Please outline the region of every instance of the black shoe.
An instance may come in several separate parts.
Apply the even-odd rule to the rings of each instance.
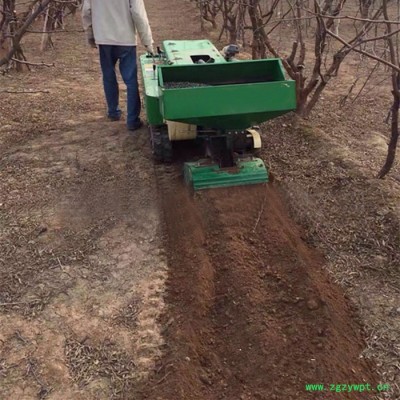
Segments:
[[[108,116],[109,121],[119,121],[121,119],[121,115],[117,116]]]
[[[133,131],[140,129],[143,125],[143,123],[140,119],[136,124],[130,125],[127,126],[128,130]]]

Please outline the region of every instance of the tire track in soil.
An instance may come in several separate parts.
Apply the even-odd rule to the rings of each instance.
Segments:
[[[288,217],[277,187],[273,184],[211,190],[193,194],[184,186],[180,167],[157,165],[156,172],[165,221],[165,243],[168,250],[169,273],[166,298],[168,313],[164,316],[166,352],[154,375],[138,392],[143,398],[160,399],[297,399],[338,399],[338,393],[306,393],[304,385],[308,383],[379,383],[371,365],[360,356],[363,349],[362,330],[353,317],[353,311],[340,288],[333,283],[322,269],[324,261],[322,256],[303,242],[300,230]],[[357,399],[372,399],[371,395],[357,393]],[[340,398],[353,399],[355,395],[342,393]]]

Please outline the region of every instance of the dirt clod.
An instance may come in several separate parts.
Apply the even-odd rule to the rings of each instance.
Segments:
[[[306,302],[306,304],[308,309],[312,311],[317,310],[319,308],[319,304],[316,299],[311,299]]]

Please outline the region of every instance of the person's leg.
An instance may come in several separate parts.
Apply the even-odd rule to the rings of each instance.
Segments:
[[[137,67],[136,46],[120,46],[119,50],[120,70],[123,79],[127,87],[127,125],[128,129],[135,129],[141,126],[141,122],[139,117],[141,109],[141,104],[138,85],[137,74]]]
[[[117,79],[115,71],[115,66],[118,59],[117,51],[114,50],[116,46],[106,45],[99,45],[100,61],[102,71],[103,79],[104,90],[108,108],[108,117],[115,120],[119,119],[121,115],[121,111],[119,108],[119,92]]]

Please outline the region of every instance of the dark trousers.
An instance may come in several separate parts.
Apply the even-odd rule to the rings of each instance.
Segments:
[[[117,62],[119,59],[119,67],[121,75],[127,88],[127,122],[128,128],[138,124],[141,105],[138,86],[137,73],[137,65],[136,46],[99,45],[100,61],[103,77],[103,82],[105,95],[108,107],[108,117],[118,117],[122,114],[119,105],[119,91],[115,68]]]

